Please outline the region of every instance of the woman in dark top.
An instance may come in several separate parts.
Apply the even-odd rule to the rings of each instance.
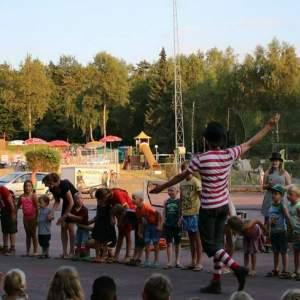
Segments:
[[[77,190],[74,186],[69,180],[61,180],[58,174],[54,173],[50,173],[43,178],[43,182],[49,189],[49,190],[53,195],[55,202],[53,206],[53,210],[55,210],[59,207],[61,198],[63,202],[61,216],[58,220],[56,224],[61,226],[61,238],[63,250],[63,254],[59,257],[63,258],[67,258],[74,255],[75,234],[74,223],[66,222],[66,218],[71,211],[73,207],[74,203],[74,195],[79,192]],[[67,251],[68,245],[68,240],[70,242],[69,256]]]

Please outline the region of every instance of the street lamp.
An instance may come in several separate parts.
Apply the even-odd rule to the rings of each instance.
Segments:
[[[158,162],[159,155],[158,152],[158,145],[155,145],[155,151],[156,161]]]

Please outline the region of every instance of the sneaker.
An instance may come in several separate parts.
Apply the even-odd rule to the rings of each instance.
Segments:
[[[238,291],[242,291],[244,288],[246,282],[246,278],[249,272],[248,268],[240,266],[237,269],[233,270],[234,274],[236,277],[238,281]]]
[[[143,265],[144,268],[148,268],[152,267],[152,265],[149,261],[145,261]]]
[[[152,268],[156,268],[156,269],[160,268],[160,266],[158,262],[154,262],[151,266]]]
[[[209,285],[205,287],[200,289],[201,294],[202,293],[215,294],[221,294],[221,282],[219,281],[214,281],[212,280]]]

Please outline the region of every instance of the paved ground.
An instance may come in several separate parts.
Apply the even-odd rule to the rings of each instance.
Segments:
[[[144,281],[152,272],[160,272],[169,276],[173,282],[174,290],[172,299],[199,299],[203,300],[210,299],[228,299],[230,294],[236,289],[236,282],[234,277],[230,274],[223,276],[223,294],[219,296],[203,295],[199,293],[199,288],[207,283],[210,278],[209,270],[211,269],[210,261],[205,257],[204,260],[205,271],[197,273],[174,269],[166,271],[158,268],[158,270],[128,267],[123,265],[117,265],[97,264],[50,259],[46,261],[32,258],[23,258],[19,256],[23,253],[24,245],[24,233],[22,227],[20,218],[19,225],[19,233],[17,241],[17,257],[8,257],[0,256],[1,271],[5,271],[17,267],[22,269],[26,272],[28,283],[28,292],[33,300],[45,299],[47,291],[48,284],[53,274],[58,267],[62,265],[71,265],[76,267],[80,272],[82,284],[86,294],[86,298],[89,299],[92,284],[94,279],[102,274],[106,274],[115,278],[118,288],[119,299],[141,299],[141,293]],[[300,286],[296,281],[264,278],[264,274],[272,268],[272,254],[260,254],[258,260],[257,277],[249,279],[246,290],[256,299],[279,299],[285,289]],[[247,211],[250,217],[258,217],[259,213],[258,209],[261,202],[261,194],[233,194],[232,198],[239,208]],[[60,252],[60,245],[58,228],[54,224],[53,229],[53,237],[51,243],[51,256],[57,256]],[[182,263],[188,263],[188,253],[185,249],[182,254]],[[242,253],[239,251],[233,256],[239,261],[241,261]],[[161,259],[162,263],[166,262],[165,253],[161,253]],[[91,209],[94,207],[91,201],[88,202]],[[91,210],[91,214],[95,213]]]

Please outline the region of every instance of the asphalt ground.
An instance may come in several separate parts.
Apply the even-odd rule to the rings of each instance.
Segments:
[[[0,256],[0,271],[5,272],[12,268],[19,268],[25,271],[27,277],[28,289],[28,293],[33,300],[46,299],[47,289],[52,276],[57,268],[63,265],[68,265],[73,266],[79,271],[82,285],[85,291],[86,299],[90,297],[92,284],[95,278],[104,274],[111,276],[115,279],[118,290],[118,299],[141,299],[141,295],[144,282],[149,275],[158,272],[169,276],[173,284],[173,288],[172,299],[199,299],[203,300],[210,299],[228,299],[231,293],[236,290],[237,284],[235,278],[232,274],[225,274],[222,278],[222,283],[223,293],[220,295],[214,295],[200,294],[199,289],[207,284],[211,277],[210,270],[212,269],[211,260],[204,255],[203,264],[205,269],[201,272],[184,271],[177,269],[163,270],[163,267],[166,262],[166,254],[164,250],[160,252],[161,269],[147,269],[140,267],[130,267],[119,264],[96,264],[84,262],[74,262],[70,260],[55,259],[61,252],[59,227],[53,223],[50,251],[51,258],[47,260],[40,260],[36,258],[24,258],[20,256],[25,252],[25,236],[22,224],[22,216],[19,212],[18,223],[19,232],[17,236],[17,242],[16,246],[17,250],[16,256],[12,257]],[[246,290],[256,299],[266,300],[267,299],[279,299],[282,294],[286,289],[300,287],[298,282],[291,280],[284,280],[276,278],[265,278],[264,276],[268,271],[272,270],[272,253],[266,254],[258,254],[257,272],[257,276],[253,278],[249,278],[247,283]],[[261,203],[262,193],[234,193],[232,198],[238,209],[247,212],[249,218],[261,218],[259,208]],[[188,249],[183,249],[182,254],[182,264],[189,264],[189,253]],[[234,253],[234,257],[238,262],[242,262],[243,253],[240,249]],[[93,216],[95,205],[94,201],[88,200],[87,204],[90,210],[90,216]],[[290,255],[290,266],[292,270],[292,255]],[[60,215],[57,211],[56,218]]]

